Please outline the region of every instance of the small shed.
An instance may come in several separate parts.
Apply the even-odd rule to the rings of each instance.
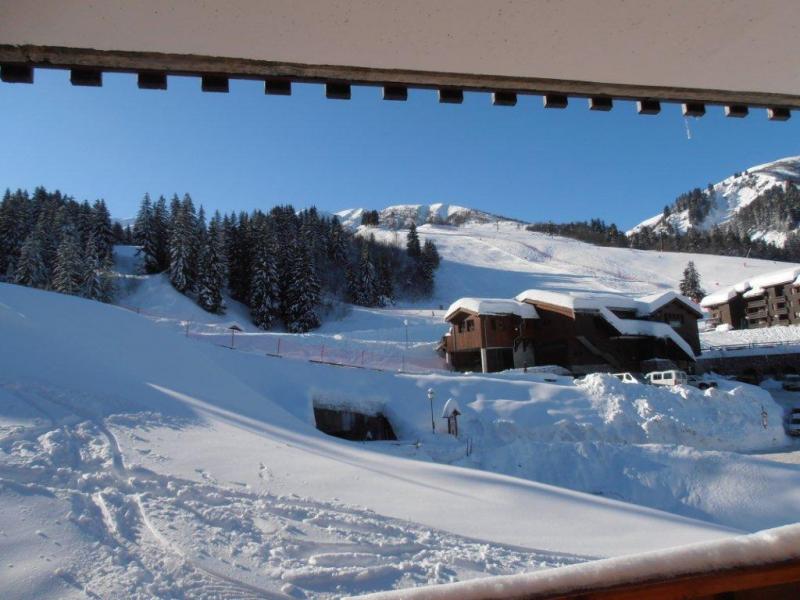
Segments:
[[[458,423],[457,418],[461,413],[460,408],[456,400],[450,397],[445,404],[442,414],[442,418],[447,420],[448,433],[458,438]]]

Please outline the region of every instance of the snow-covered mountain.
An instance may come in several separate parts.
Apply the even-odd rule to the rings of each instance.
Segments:
[[[389,206],[379,211],[379,221],[380,225],[390,229],[406,228],[413,222],[418,226],[425,224],[452,225],[458,226],[469,223],[517,222],[516,220],[496,215],[475,209],[451,204],[436,203],[428,205],[420,204],[406,204]],[[362,215],[369,209],[359,208],[350,208],[335,213],[339,218],[344,226],[355,229],[362,224]]]
[[[656,215],[643,221],[629,231],[628,235],[645,227],[650,227],[658,231],[666,229],[667,221],[677,232],[684,233],[694,226],[703,230],[732,223],[740,212],[768,190],[776,186],[798,186],[800,182],[800,156],[794,156],[755,166],[727,178],[705,190],[711,203],[708,212],[697,221],[690,218],[690,210],[686,208],[674,211],[667,217],[663,214]],[[786,230],[776,227],[762,230],[749,232],[752,238],[760,238],[781,246],[785,240]]]

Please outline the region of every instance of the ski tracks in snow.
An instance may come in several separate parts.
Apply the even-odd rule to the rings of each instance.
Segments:
[[[400,520],[384,517],[366,509],[291,495],[281,496],[260,490],[226,488],[209,476],[195,482],[154,472],[125,462],[113,430],[118,428],[137,433],[159,426],[170,427],[170,420],[151,413],[136,413],[102,419],[91,415],[92,400],[38,385],[5,385],[5,390],[34,403],[51,423],[0,430],[0,487],[32,494],[44,494],[62,501],[68,508],[66,519],[78,528],[91,549],[87,556],[76,555],[69,567],[53,574],[91,597],[164,598],[245,598],[330,597],[454,580],[492,574],[506,574],[578,562],[582,558],[542,553],[472,540]],[[265,484],[271,476],[268,466],[255,461]]]

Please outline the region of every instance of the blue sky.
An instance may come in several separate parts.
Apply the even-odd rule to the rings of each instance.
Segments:
[[[36,85],[0,84],[3,144],[0,153],[0,188],[56,187],[79,199],[105,198],[115,217],[133,216],[144,192],[156,195],[188,192],[208,210],[248,210],[283,203],[333,210],[358,206],[378,209],[389,204],[443,202],[460,204],[528,220],[562,221],[600,217],[626,228],[655,213],[683,191],[717,181],[740,169],[800,152],[800,114],[787,123],[771,123],[759,108],[744,120],[724,119],[721,107],[710,107],[706,117],[690,120],[690,140],[678,105],[665,105],[659,117],[637,116],[633,103],[618,103],[610,113],[590,113],[584,99],[572,99],[567,110],[544,110],[539,96],[523,96],[516,107],[492,107],[489,94],[466,94],[463,105],[439,105],[434,91],[412,90],[406,103],[382,101],[380,88],[354,87],[351,101],[326,100],[322,85],[295,85],[292,97],[266,97],[258,81],[232,81],[230,94],[201,93],[198,78],[170,77],[168,92],[138,90],[134,75],[106,74],[103,88],[71,87],[67,71],[36,70]]]

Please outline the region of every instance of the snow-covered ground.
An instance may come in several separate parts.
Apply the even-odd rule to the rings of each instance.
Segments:
[[[782,346],[791,345],[800,345],[800,325],[790,325],[751,329],[720,331],[711,330],[700,334],[701,345],[704,349],[708,348],[729,347],[738,347],[752,345],[764,345],[773,344]]]
[[[131,249],[118,249],[122,308],[5,284],[0,285],[0,534],[0,595],[4,598],[123,597],[328,597],[528,571],[714,539],[794,521],[800,497],[800,467],[740,453],[785,451],[792,448],[781,427],[782,410],[764,390],[738,383],[704,393],[687,387],[670,390],[623,384],[605,375],[578,380],[544,373],[452,374],[433,363],[422,373],[397,373],[397,362],[428,356],[443,330],[443,308],[460,295],[510,297],[527,288],[645,293],[674,287],[688,259],[725,285],[775,267],[765,261],[599,249],[577,242],[530,233],[503,222],[459,228],[425,225],[419,230],[437,241],[443,258],[434,301],[382,309],[348,309],[309,336],[254,331],[242,306],[231,303],[227,316],[209,316],[173,290],[163,278],[137,276]],[[313,404],[379,407],[391,420],[398,442],[350,443],[323,435],[313,427]],[[302,348],[326,345],[326,353],[377,349],[385,370],[343,368],[300,360],[304,355],[266,356],[278,338]],[[461,406],[460,439],[445,435],[439,414],[450,396]],[[227,328],[234,320],[246,330],[230,351]],[[426,390],[434,389],[434,435]],[[389,240],[395,232],[376,230]]]

